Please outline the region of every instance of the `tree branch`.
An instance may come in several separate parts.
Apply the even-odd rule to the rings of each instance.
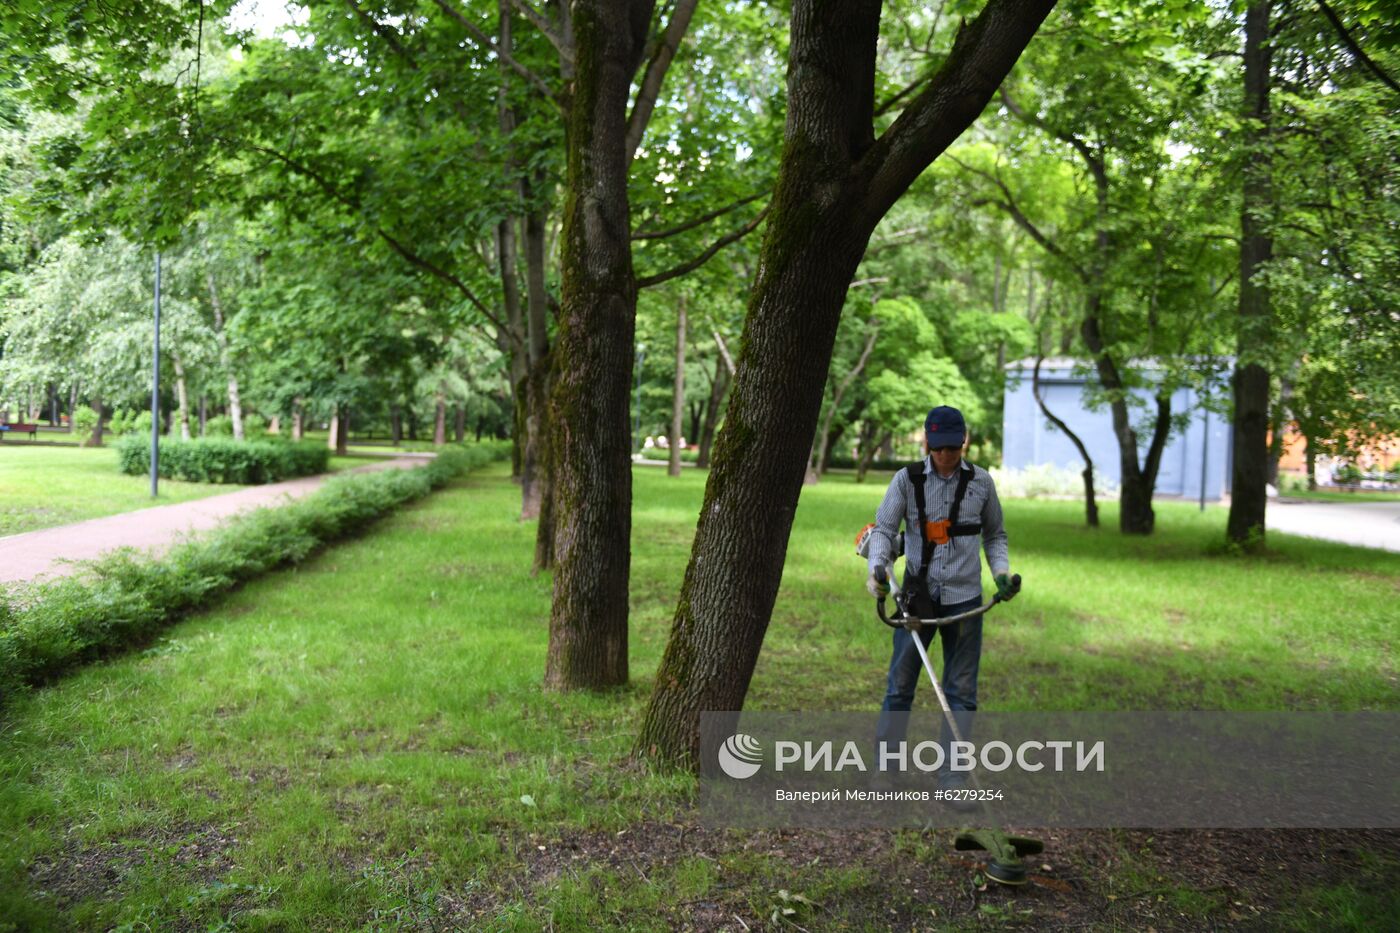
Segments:
[[[693,16],[698,0],[678,0],[659,43],[648,64],[629,118],[626,133],[625,151],[629,162],[634,158],[647,125],[652,115],[658,94],[667,72]]]
[[[997,174],[970,166],[953,155],[944,156],[965,171],[975,174],[988,180],[1001,192],[1001,198],[984,198],[973,202],[974,206],[991,205],[1002,210],[1049,254],[1064,263],[1082,280],[1088,281],[1088,272],[1023,213],[1007,185]]]
[[[420,66],[414,57],[399,40],[397,35],[378,21],[353,0],[345,0],[346,5],[378,36],[386,43],[395,54],[402,58],[411,71],[420,72]],[[453,95],[446,95],[449,105],[463,123],[470,126],[473,122],[461,101]]]
[[[860,158],[854,170],[868,181],[861,209],[869,218],[882,218],[918,175],[978,118],[1053,6],[1056,0],[989,0],[974,20],[960,27],[947,58],[916,98]]]
[[[1050,125],[1036,115],[1024,110],[1010,95],[1004,87],[1000,92],[1001,99],[1009,111],[1023,121],[1038,128],[1057,139],[1068,144],[1078,152],[1097,181],[1106,187],[1107,183],[1106,172],[1101,154],[1097,152],[1086,142],[1072,133]]]
[[[497,318],[460,278],[422,257],[404,245],[383,228],[366,222],[368,226],[398,254],[412,265],[455,287],[491,323],[515,341],[519,338]],[[341,192],[334,184],[313,168],[271,148],[249,143],[240,144],[225,137],[215,137],[236,148],[242,147],[273,158],[313,181],[328,197],[358,214],[362,209],[357,200]]]
[[[758,227],[770,209],[771,204],[766,206],[745,226],[720,238],[691,260],[663,272],[637,279],[636,285],[640,289],[654,286],[688,273],[700,267],[726,246],[741,239]]]
[[[434,0],[435,4],[445,13],[460,24],[478,44],[488,49],[531,84],[547,99],[559,105],[558,96],[544,80],[509,54],[502,51],[495,42],[447,0]]]
[[[526,0],[511,0],[513,5],[554,47],[562,59],[569,63],[574,62],[574,50],[555,30],[549,20]]]
[[[1396,93],[1400,93],[1400,85],[1373,60],[1364,51],[1345,26],[1338,15],[1325,0],[1317,0],[1317,4],[1349,50],[1357,60],[1361,62],[1381,81]]]
[[[709,222],[742,206],[764,197],[771,193],[771,188],[741,199],[719,209],[666,230],[651,232],[634,232],[631,236],[632,241],[655,239],[664,239]]]
[[[716,329],[713,334],[725,366],[732,378],[735,375],[736,369],[734,361],[726,344],[721,334]]]

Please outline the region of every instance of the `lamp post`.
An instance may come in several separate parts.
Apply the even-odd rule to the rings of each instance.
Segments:
[[[154,303],[153,374],[151,406],[152,420],[150,462],[150,485],[152,499],[158,496],[159,420],[159,392],[160,370],[159,364],[160,342],[160,304],[161,256],[157,250],[155,258]]]

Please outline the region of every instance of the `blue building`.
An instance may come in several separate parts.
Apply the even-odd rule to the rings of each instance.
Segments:
[[[1200,499],[1203,485],[1206,501],[1218,501],[1229,489],[1231,470],[1232,426],[1227,418],[1203,408],[1195,390],[1182,387],[1172,396],[1172,415],[1189,414],[1190,419],[1184,431],[1173,431],[1163,452],[1155,494]],[[1047,464],[1082,470],[1082,458],[1071,440],[1044,417],[1032,393],[1033,358],[1005,366],[1004,439],[1003,466],[1016,469]],[[1090,411],[1085,400],[1085,383],[1096,382],[1095,377],[1076,374],[1073,359],[1046,359],[1040,368],[1041,395],[1049,409],[1081,439],[1093,460],[1096,485],[1119,484],[1121,477],[1118,447],[1108,406]],[[1134,424],[1138,424],[1147,411],[1155,412],[1155,400],[1144,390],[1138,394],[1149,406],[1135,410]],[[1140,458],[1150,440],[1150,431],[1139,431]]]

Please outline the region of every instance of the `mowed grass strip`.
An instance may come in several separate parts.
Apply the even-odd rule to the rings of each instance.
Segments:
[[[246,487],[230,484],[197,483],[161,478],[158,498],[151,499],[148,477],[122,475],[118,469],[116,450],[109,448],[91,448],[40,446],[7,441],[0,453],[0,537],[152,507],[183,502],[234,491]],[[364,458],[331,456],[329,469],[333,472],[367,463]]]
[[[528,574],[535,526],[518,522],[519,492],[499,464],[469,475],[299,567],[249,583],[143,652],[92,667],[18,700],[5,715],[0,742],[0,916],[20,929],[185,926],[324,930],[456,923],[518,929],[616,924],[662,929],[694,911],[762,917],[784,907],[816,922],[846,915],[839,904],[889,900],[882,869],[836,864],[845,843],[796,863],[791,841],[752,852],[722,835],[686,836],[694,782],[646,773],[627,758],[687,560],[705,476],[636,470],[632,578],[632,685],[612,692],[563,696],[539,691],[547,640],[550,581]],[[1013,565],[1027,579],[1024,595],[988,618],[981,698],[985,708],[1397,708],[1392,615],[1400,556],[1279,537],[1263,560],[1215,556],[1224,514],[1163,504],[1156,537],[1129,541],[1110,529],[1081,530],[1078,503],[1008,502]],[[861,486],[839,477],[804,490],[777,606],[750,696],[753,709],[875,709],[882,691],[889,635],[874,617],[851,541],[879,502],[884,478]],[[632,860],[630,846],[671,846],[664,865]],[[888,905],[913,922],[918,897]],[[957,868],[930,861],[930,883]]]

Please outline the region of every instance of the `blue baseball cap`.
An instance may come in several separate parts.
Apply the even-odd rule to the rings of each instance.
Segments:
[[[928,414],[924,424],[928,448],[932,449],[940,447],[956,447],[961,448],[966,438],[967,430],[965,419],[958,409],[946,406],[934,407]]]

